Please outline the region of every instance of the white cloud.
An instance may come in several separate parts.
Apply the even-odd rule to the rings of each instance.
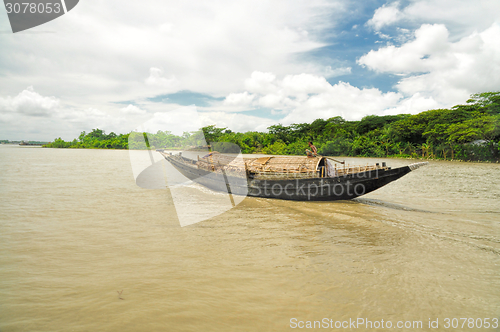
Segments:
[[[389,5],[384,5],[376,10],[373,17],[367,23],[368,25],[373,27],[375,30],[379,30],[384,26],[393,24],[397,22],[403,18],[403,15],[398,8],[399,4],[400,3],[396,2]]]
[[[242,93],[232,93],[227,96],[224,101],[224,105],[233,106],[242,106],[244,107],[250,105],[254,97],[246,91]]]
[[[400,93],[390,92],[384,93],[375,88],[367,89],[360,89],[344,82],[340,82],[334,85],[330,85],[326,91],[312,96],[292,110],[282,121],[284,123],[310,122],[318,118],[325,119],[336,116],[341,116],[348,120],[358,120],[367,115],[376,114],[382,114],[385,109],[396,106],[402,97]]]
[[[318,118],[328,118],[336,116],[341,116],[349,120],[357,120],[368,114],[383,114],[384,110],[397,107],[403,96],[401,94],[392,92],[384,93],[377,89],[360,89],[342,81],[332,86],[324,77],[309,74],[287,75],[281,80],[271,73],[254,72],[246,82],[246,86],[252,89],[254,98],[247,108],[248,110],[258,107],[264,107],[279,111],[285,117],[279,121],[285,124],[313,121]],[[249,128],[249,122],[244,126]],[[238,95],[245,95],[245,92]]]
[[[202,127],[199,117],[199,113],[195,106],[185,106],[187,107],[182,107],[166,112],[155,112],[151,118],[135,127],[135,130],[141,132],[146,132],[155,133],[160,130],[163,131],[169,131],[176,135],[181,135],[185,132],[195,131]]]
[[[445,24],[451,33],[453,39],[459,39],[476,31],[480,31],[485,30],[500,19],[500,2],[495,0],[488,0],[477,2],[466,0],[412,0],[406,7],[401,8],[399,1],[384,5],[376,10],[373,17],[366,24],[378,30],[388,26],[393,26],[400,24]]]
[[[200,120],[203,126],[215,124],[219,127],[225,127],[229,128],[234,131],[240,132],[253,131],[267,131],[268,127],[276,123],[275,120],[248,115],[241,113],[231,113],[229,114],[225,112],[200,112],[199,115]]]
[[[161,25],[160,23],[159,29],[162,33],[166,33],[167,34],[171,32],[172,32],[173,26],[173,24],[171,23],[162,23]]]
[[[299,75],[289,75],[285,76],[281,84],[284,90],[290,95],[317,93],[320,93],[326,91],[330,85],[325,78],[308,74],[303,73]]]
[[[402,45],[382,47],[360,58],[359,63],[381,73],[403,75],[394,93],[383,93],[376,89],[361,89],[345,83],[331,84],[325,79],[351,73],[351,68],[339,59],[326,63],[304,53],[315,50],[324,55],[329,49],[323,40],[335,43],[342,33],[334,28],[355,5],[365,6],[363,2],[348,3],[338,0],[297,0],[292,3],[284,0],[265,0],[241,1],[218,0],[207,3],[192,0],[166,3],[160,0],[124,3],[114,0],[108,0],[93,5],[83,1],[69,14],[30,31],[54,31],[47,43],[47,34],[25,33],[2,35],[2,51],[0,55],[0,113],[1,129],[12,133],[37,132],[75,137],[80,129],[87,130],[106,123],[117,132],[126,132],[133,128],[130,118],[146,117],[147,113],[128,106],[122,111],[114,102],[135,101],[152,113],[166,111],[179,106],[151,102],[148,97],[185,90],[208,94],[215,97],[228,96],[218,105],[204,109],[209,113],[219,107],[220,113],[235,120],[231,125],[244,127],[259,126],[257,117],[245,118],[246,114],[229,115],[258,107],[270,107],[272,112],[284,114],[286,121],[303,122],[318,116],[327,117],[340,114],[353,119],[368,114],[407,110],[411,113],[431,105],[447,107],[464,101],[470,93],[499,89],[498,26],[492,24],[500,19],[500,1],[486,0],[479,4],[466,0],[413,0],[405,7],[408,2],[390,2],[375,11],[369,25],[379,32],[390,36],[390,29],[395,27],[398,35],[389,40]],[[37,92],[26,90],[29,85],[44,89]],[[362,37],[363,27],[358,25],[356,32]],[[414,33],[406,28],[422,26]],[[0,22],[7,31],[8,20]]]
[[[29,140],[44,140],[49,141],[58,136],[68,139],[73,139],[78,132],[90,130],[92,128],[100,128],[109,131],[123,132],[122,128],[132,128],[130,119],[119,116],[115,116],[94,107],[83,108],[83,109],[71,107],[56,97],[50,97],[44,96],[37,92],[30,86],[14,97],[0,97],[0,132],[2,136],[12,140],[28,139]]]
[[[251,74],[251,77],[245,80],[245,86],[248,90],[238,95],[252,96],[252,99],[246,101],[254,101],[247,106],[252,106],[278,109],[282,108],[286,109],[290,109],[307,99],[309,94],[317,94],[325,91],[331,86],[324,77],[310,74],[287,75],[281,80],[277,80],[273,73],[265,73],[256,71]],[[247,93],[250,91],[253,95]]]
[[[39,93],[35,92],[32,86],[30,86],[13,98],[9,96],[5,98],[0,97],[0,113],[11,112],[16,112],[31,116],[40,116],[47,117],[52,116],[52,113],[59,107],[59,100],[54,97],[42,97]]]
[[[254,71],[251,75],[251,77],[245,80],[245,88],[249,91],[253,93],[268,93],[276,91],[277,88],[274,82],[276,77],[273,73]]]
[[[402,73],[420,72],[427,71],[435,64],[433,62],[434,58],[430,61],[426,57],[446,52],[448,47],[448,31],[444,25],[431,25],[425,24],[415,32],[415,40],[407,43],[399,47],[392,45],[382,48],[376,51],[372,50],[367,54],[361,57],[358,61],[359,64],[368,66],[368,68],[379,72]]]
[[[145,114],[146,112],[146,111],[141,109],[138,107],[134,105],[129,104],[129,105],[125,107],[120,109],[123,113],[128,114]]]
[[[111,101],[134,100],[150,96],[154,93],[167,93],[153,88],[161,86],[168,88],[168,92],[188,90],[217,95],[226,94],[235,88],[235,81],[239,84],[238,90],[242,88],[244,78],[251,72],[258,68],[264,72],[272,70],[281,75],[301,72],[315,61],[298,60],[294,55],[324,46],[317,35],[335,24],[335,17],[340,17],[345,11],[340,1],[312,0],[297,0],[292,6],[285,0],[263,1],[237,1],[221,0],[205,3],[192,0],[166,3],[159,0],[147,0],[141,3],[131,2],[124,6],[122,1],[110,0],[92,6],[82,3],[66,16],[30,30],[45,30],[55,31],[49,44],[41,34],[25,34],[18,38],[8,35],[3,36],[0,73],[4,78],[0,82],[0,91],[11,94],[28,85],[44,86],[48,94],[57,94],[60,98],[88,106],[97,103],[103,104]],[[150,70],[145,82],[144,72]]]
[[[193,106],[186,106],[177,108],[167,112],[155,112],[152,117],[148,120],[135,126],[135,131],[156,133],[158,130],[165,131],[169,131],[176,135],[181,135],[185,132],[197,131],[201,127],[209,125],[215,125],[218,127],[227,127],[234,131],[243,132],[253,130],[266,131],[269,126],[275,123],[274,120],[262,118],[241,113],[231,113],[212,111],[199,111],[197,107]]]
[[[145,83],[148,85],[159,86],[163,88],[170,88],[168,89],[176,88],[179,84],[179,83],[173,74],[170,78],[166,78],[162,76],[163,74],[163,70],[159,68],[152,67],[151,69],[150,67],[150,74],[148,78],[146,78]]]
[[[72,123],[93,124],[93,128],[98,127],[102,128],[105,127],[109,127],[113,122],[113,117],[110,115],[98,109],[94,108],[86,108],[88,109],[81,110],[71,109],[58,112],[58,118],[68,122]]]
[[[411,114],[415,114],[427,110],[439,108],[441,105],[431,97],[424,97],[418,92],[410,97],[405,99],[395,107],[386,109],[383,111],[383,115]]]
[[[283,108],[287,105],[283,102],[288,101],[282,94],[275,93],[271,93],[263,96],[258,99],[258,106],[262,106],[268,108]]]
[[[432,98],[441,105],[448,107],[463,102],[470,94],[483,91],[497,91],[500,87],[500,36],[500,24],[494,24],[480,34],[476,32],[455,42],[448,41],[448,32],[445,25],[424,25],[415,32],[415,40],[406,43],[399,47],[391,46],[385,47],[375,51],[373,50],[360,58],[358,62],[377,72],[386,73],[397,73],[407,75],[397,84],[396,88],[408,97],[418,93],[426,98]]]
[[[410,20],[417,22],[421,22],[436,23],[440,22],[444,23],[450,28],[462,33],[462,38],[465,34],[469,34],[476,30],[485,30],[499,19],[500,6],[500,2],[495,0],[488,0],[477,2],[466,0],[419,0],[411,3],[404,10],[405,16]]]

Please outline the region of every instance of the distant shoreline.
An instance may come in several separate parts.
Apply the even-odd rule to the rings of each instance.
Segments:
[[[325,157],[330,157],[339,159],[360,158],[383,159],[409,160],[414,161],[433,161],[456,162],[479,163],[497,164],[500,162],[498,160],[494,161],[488,160],[468,160],[452,159],[430,158],[418,158],[395,156],[342,156],[322,155]],[[119,150],[142,151],[151,151],[156,152],[156,148],[154,149],[124,149],[102,148],[68,148],[70,149],[79,150],[77,149],[88,150]],[[190,152],[201,152],[206,151],[201,149],[191,149],[187,150],[182,148],[163,148],[161,149],[169,151]],[[241,153],[244,155],[253,155],[276,156],[302,156],[300,155],[284,155],[268,154],[260,152],[255,152],[251,153]],[[48,147],[42,146],[43,148],[52,149],[62,149],[60,148]],[[11,145],[17,145],[15,144],[8,144]]]
[[[327,119],[319,118],[310,123],[293,123],[289,125],[277,124],[269,126],[266,131],[234,132],[227,128],[220,128],[215,125],[208,125],[195,131],[185,132],[179,136],[167,130],[154,133],[136,131],[125,134],[107,133],[103,130],[97,128],[88,133],[84,131],[75,139],[68,141],[58,138],[44,146],[58,148],[153,149],[165,146],[173,146],[172,151],[180,150],[184,147],[211,148],[222,153],[240,151],[245,154],[262,153],[268,155],[303,155],[313,145],[319,155],[332,156],[357,156],[427,160],[451,160],[487,162],[497,163],[500,159],[500,91],[474,94],[464,105],[457,105],[449,109],[435,109],[413,114],[383,115],[369,115],[359,120],[347,120],[338,115]]]

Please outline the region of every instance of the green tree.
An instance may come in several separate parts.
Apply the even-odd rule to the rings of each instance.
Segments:
[[[210,142],[217,142],[220,140],[219,139],[227,128],[219,128],[214,125],[210,125],[202,128],[202,131],[204,136],[207,143],[210,144]]]

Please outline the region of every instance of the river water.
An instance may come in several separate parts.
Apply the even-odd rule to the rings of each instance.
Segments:
[[[247,197],[233,209],[210,219],[180,228],[169,189],[145,190],[135,184],[127,151],[51,149],[2,145],[0,149],[0,331],[289,331],[297,324],[331,319],[332,325],[360,318],[374,322],[422,321],[423,327],[392,328],[398,331],[427,331],[429,322],[438,320],[436,331],[491,331],[499,329],[471,327],[445,328],[447,318],[493,319],[500,315],[500,165],[435,161],[374,192],[352,201],[322,202],[295,202]],[[407,165],[412,161],[352,158],[347,162],[362,164],[385,161],[392,167]],[[388,329],[360,325],[357,330],[384,331]]]

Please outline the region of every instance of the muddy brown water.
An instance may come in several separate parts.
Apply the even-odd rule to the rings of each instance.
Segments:
[[[438,330],[486,330],[474,328],[445,328],[445,318],[499,318],[500,311],[500,165],[435,161],[372,193],[351,201],[323,202],[295,202],[247,197],[236,207],[220,215],[186,227],[180,228],[169,189],[145,190],[135,185],[127,151],[52,149],[0,145],[0,331],[294,331],[291,321],[300,322],[331,320],[332,324],[361,318],[373,321],[423,321],[423,328],[393,329],[402,331],[427,330],[429,320],[440,320]],[[393,168],[413,162],[405,160],[351,158],[347,162],[362,164],[385,161]],[[356,330],[384,330],[362,326]],[[194,196],[197,188],[188,188]]]

